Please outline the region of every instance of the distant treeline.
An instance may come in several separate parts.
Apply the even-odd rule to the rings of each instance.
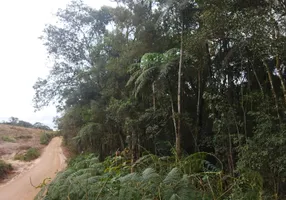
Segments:
[[[19,126],[29,128],[34,128],[46,130],[51,131],[53,130],[48,126],[42,123],[38,122],[37,122],[33,124],[32,123],[21,120],[17,119],[19,118],[13,117],[9,117],[11,118],[7,121],[4,121],[0,124],[6,124],[15,126]]]

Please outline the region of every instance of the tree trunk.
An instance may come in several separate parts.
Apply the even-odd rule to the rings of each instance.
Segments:
[[[234,75],[233,66],[229,64],[229,59],[231,55],[230,51],[231,53],[233,49],[234,48],[230,49],[229,46],[229,44],[227,40],[223,40],[223,45],[225,56],[225,60],[224,58],[225,65],[227,69],[227,82],[228,92],[227,90],[228,97],[228,101],[232,106],[234,103]]]
[[[208,68],[209,78],[212,79],[212,63],[211,56],[209,48],[209,45],[207,41],[206,43],[206,47],[207,61]]]
[[[177,127],[176,144],[176,150],[178,158],[182,157],[181,156],[181,80],[182,74],[183,56],[183,37],[184,27],[184,23],[182,23],[181,39],[180,56],[179,64],[178,75],[178,100],[177,104],[178,108],[177,119]]]
[[[264,96],[264,93],[263,88],[259,80],[258,76],[254,67],[252,67],[253,71],[254,74],[257,82],[259,86],[262,96]]]
[[[198,77],[197,96],[197,100],[196,117],[196,134],[194,140],[195,138],[195,151],[198,151],[197,139],[200,134],[201,128],[201,122],[202,102],[202,82],[201,71],[202,70],[198,69]]]
[[[244,85],[243,83],[245,79],[245,78],[244,76],[242,81],[241,88],[241,107],[243,114],[243,125],[245,138],[247,138],[247,115],[246,117],[247,112],[247,108],[245,107],[244,96]],[[248,82],[247,87],[248,87],[248,91],[250,91],[250,77],[249,72],[250,74],[249,65],[248,63],[247,70],[247,78]],[[243,67],[241,63],[241,72],[243,71]],[[240,141],[239,134],[238,136],[238,141]],[[240,143],[239,144],[240,146]]]
[[[132,153],[131,164],[132,165],[131,169],[131,173],[135,172],[134,171],[134,170],[133,166],[137,159],[137,153],[138,155],[137,148],[137,140],[138,142],[135,131],[133,129],[131,136],[131,149]]]
[[[155,89],[155,83],[152,83],[152,90],[153,104],[153,110],[155,113],[156,109],[156,102]]]
[[[172,117],[175,133],[176,138],[177,136],[177,129],[176,114],[174,108],[174,104],[172,96],[170,94],[170,100],[172,113]]]
[[[269,68],[267,64],[267,62],[266,64],[264,60],[263,63],[266,69],[268,76],[271,88],[271,89],[275,103],[275,107],[277,112],[278,119],[280,120],[279,108],[277,96],[275,91],[273,82],[271,73]]]
[[[104,144],[100,144],[99,151],[99,161],[102,162],[104,161]]]
[[[276,60],[276,64],[275,66],[278,73],[278,76],[280,80],[283,93],[285,104],[286,106],[286,90],[284,80],[281,73],[280,69],[279,54],[280,53],[277,53]],[[278,41],[280,38],[280,31],[279,26],[277,21],[275,24],[275,37]]]
[[[121,131],[119,133],[119,137],[120,143],[121,151],[123,151],[125,146],[124,143],[123,137],[124,139],[124,137]]]
[[[171,106],[172,118],[175,134],[175,138],[177,138],[177,128],[176,113],[174,107],[174,103],[172,95],[172,91],[171,88],[172,88],[169,80],[170,80],[167,74],[167,80],[168,80],[167,82],[169,94],[170,102]]]
[[[177,126],[176,115],[174,107],[174,103],[172,95],[171,86],[170,81],[169,83],[169,78],[167,75],[168,82],[167,80],[168,86],[168,88],[170,100],[171,107],[172,117],[173,124],[175,133],[175,139],[177,136]]]
[[[229,172],[233,175],[234,168],[233,155],[232,156],[233,152],[232,143],[229,127],[228,126],[228,141],[229,145],[227,146],[229,146],[229,150],[228,161]]]
[[[279,56],[277,56],[276,59],[276,65],[275,65],[278,75],[278,76],[280,80],[281,85],[283,93],[285,104],[286,106],[286,89],[285,85],[281,72],[279,68],[280,68]]]

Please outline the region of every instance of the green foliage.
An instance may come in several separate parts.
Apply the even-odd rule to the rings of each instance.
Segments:
[[[244,170],[243,172],[239,178],[235,180],[233,187],[233,191],[230,196],[231,198],[232,199],[243,200],[247,200],[258,199],[256,200],[262,199],[263,187],[263,179],[261,175],[257,172],[249,170]]]
[[[101,124],[95,123],[88,123],[87,125],[83,126],[76,137],[74,137],[75,143],[76,141],[77,146],[82,147],[82,149],[86,150],[86,147],[95,147],[101,144],[102,132],[103,132],[102,129]]]
[[[65,143],[77,153],[96,153],[101,161],[107,158],[104,163],[96,163],[103,166],[107,173],[98,175],[95,185],[80,181],[83,187],[77,187],[70,175],[75,174],[74,167],[69,167],[68,181],[58,187],[65,191],[61,198],[87,198],[86,194],[98,199],[105,198],[108,192],[112,199],[120,195],[131,195],[127,198],[172,199],[185,198],[192,188],[193,194],[203,195],[202,199],[258,199],[285,198],[285,148],[286,66],[286,36],[285,5],[284,1],[198,0],[194,1],[182,0],[145,0],[116,0],[118,7],[103,7],[97,10],[86,5],[81,1],[73,1],[64,9],[60,9],[56,15],[59,23],[47,25],[41,38],[53,63],[50,73],[47,77],[38,80],[34,86],[35,91],[34,104],[37,110],[54,102],[62,115],[56,121]],[[157,186],[148,187],[144,185],[145,170],[151,177],[159,175]],[[175,176],[172,180],[180,186],[184,192],[164,180],[170,174]],[[108,157],[125,149],[130,149],[126,155],[115,159]],[[129,181],[139,187],[129,192]],[[181,152],[189,157],[173,157]],[[12,118],[11,122],[19,123],[18,118]],[[73,161],[82,165],[85,161]],[[172,150],[173,145],[177,147],[176,151]],[[121,190],[121,185],[128,190]],[[128,170],[134,170],[131,175]],[[71,188],[67,189],[69,183]]]
[[[49,143],[54,136],[55,135],[51,132],[42,132],[40,136],[40,144],[46,145],[49,144]]]
[[[275,187],[278,182],[282,183],[285,178],[286,172],[284,167],[286,158],[284,153],[286,145],[286,129],[285,124],[281,124],[277,118],[270,114],[268,108],[264,105],[268,104],[266,99],[258,112],[250,112],[249,114],[255,117],[256,121],[256,125],[253,129],[253,137],[247,140],[245,145],[240,149],[240,158],[238,162],[238,169],[242,170],[247,169],[255,170],[261,174],[271,174],[271,178],[266,176],[264,181],[267,186],[265,189],[265,193],[272,193],[266,188]],[[275,193],[279,193],[279,189],[277,187]]]
[[[52,129],[48,126],[42,123],[38,122],[37,121],[34,125],[33,123],[33,128],[35,128],[48,131],[52,131]]]
[[[12,143],[16,142],[16,139],[12,137],[8,136],[2,136],[1,139],[6,142],[12,142]]]
[[[130,167],[126,166],[125,161],[120,158],[108,158],[102,163],[99,162],[97,158],[92,155],[77,157],[69,163],[69,168],[64,172],[58,175],[56,179],[50,184],[47,195],[44,199],[63,199],[65,198],[76,199],[152,199],[157,198],[168,199],[176,197],[184,199],[199,196],[190,185],[190,181],[179,172],[181,170],[174,168],[169,174],[161,175],[152,168],[147,168],[141,171],[129,174]],[[37,196],[40,198],[41,194]]]
[[[0,179],[6,178],[5,177],[9,172],[13,170],[12,165],[10,164],[8,164],[2,160],[0,160]]]
[[[55,179],[46,187],[42,188],[36,199],[52,200],[69,199],[74,200],[87,199],[163,199],[210,199],[259,199],[261,193],[263,182],[261,177],[258,173],[251,171],[246,171],[238,178],[236,178],[224,175],[221,170],[207,170],[202,165],[203,158],[207,155],[204,153],[198,153],[185,158],[179,163],[169,162],[175,158],[158,157],[154,155],[147,155],[138,160],[134,167],[135,171],[130,173],[130,165],[125,162],[128,161],[121,157],[106,158],[104,162],[99,162],[98,158],[92,154],[79,156],[71,160],[66,171],[59,173]],[[188,168],[190,163],[199,171],[183,171]],[[48,189],[46,194],[43,193]]]
[[[35,159],[39,157],[40,155],[40,153],[38,149],[34,148],[29,148],[25,153],[21,154],[16,154],[14,158],[16,160],[18,160],[27,161],[27,162]]]

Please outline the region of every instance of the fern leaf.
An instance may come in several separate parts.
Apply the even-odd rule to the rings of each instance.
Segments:
[[[180,170],[177,168],[173,168],[167,175],[163,181],[164,184],[172,184],[176,183],[180,180],[181,176]]]

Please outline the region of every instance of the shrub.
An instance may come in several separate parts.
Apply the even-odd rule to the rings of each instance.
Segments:
[[[41,132],[40,140],[40,144],[46,145],[50,142],[53,137],[53,134],[52,133],[44,132],[42,134]]]
[[[32,148],[28,149],[28,151],[26,152],[26,156],[25,160],[28,161],[38,158],[40,155],[40,153],[38,149],[34,148]]]
[[[9,164],[5,162],[2,160],[0,160],[0,179],[2,179],[13,169],[11,164]]]
[[[6,142],[16,142],[15,138],[7,136],[2,136],[1,139]]]
[[[29,148],[26,153],[22,154],[19,154],[15,155],[14,159],[16,160],[29,161],[33,160],[39,157],[40,155],[40,153],[38,149],[34,148]]]

